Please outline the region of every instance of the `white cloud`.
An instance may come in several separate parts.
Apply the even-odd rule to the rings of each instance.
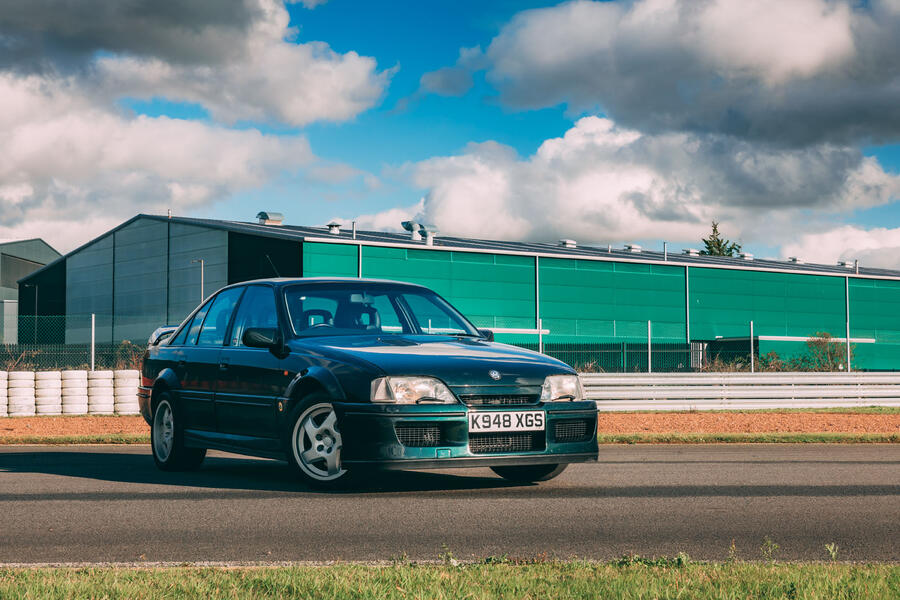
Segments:
[[[835,214],[856,208],[879,205],[900,197],[900,177],[885,173],[874,159],[863,157],[858,149],[825,144],[803,149],[765,147],[719,135],[673,134],[645,134],[617,126],[609,119],[590,117],[580,119],[563,137],[546,140],[533,156],[522,159],[510,148],[492,142],[471,145],[459,155],[433,158],[407,167],[413,182],[427,191],[418,217],[437,226],[444,235],[549,241],[565,237],[587,242],[615,243],[645,239],[696,241],[707,232],[711,220],[722,221],[731,237],[770,235],[775,231],[795,230],[810,219],[800,215],[809,210]],[[397,214],[382,213],[369,220],[395,226],[400,221]],[[765,238],[767,246],[779,242]]]
[[[352,52],[336,53],[324,41],[297,42],[298,29],[290,26],[290,17],[281,0],[198,0],[188,3],[112,3],[95,0],[62,4],[48,0],[35,0],[0,13],[0,70],[55,74],[79,79],[84,87],[93,87],[97,104],[127,97],[197,103],[209,110],[213,117],[229,124],[238,121],[277,122],[299,127],[315,121],[343,121],[354,117],[379,102],[392,71],[378,71],[375,59]],[[303,2],[309,9],[322,2],[307,0]]]
[[[242,42],[243,52],[217,65],[170,62],[157,57],[112,56],[98,59],[96,65],[99,88],[105,93],[143,98],[164,97],[170,100],[198,103],[208,109],[214,118],[229,123],[237,121],[274,121],[299,126],[322,120],[341,121],[349,119],[371,107],[379,100],[390,76],[390,72],[377,72],[376,60],[353,53],[338,54],[322,42],[294,43],[291,39],[296,32],[288,26],[289,17],[282,5],[266,0],[260,0],[264,18],[253,23]]]
[[[808,262],[831,263],[840,260],[851,262],[858,259],[860,266],[900,269],[900,228],[877,228],[867,229],[853,225],[846,225],[829,230],[806,233],[800,236],[799,240],[782,246],[781,251],[783,256],[797,256]]]
[[[362,230],[379,231],[402,231],[401,222],[408,220],[414,220],[417,216],[422,214],[424,207],[424,199],[420,199],[417,203],[406,207],[396,207],[378,213],[366,214],[360,215],[352,219],[335,218],[338,222],[348,223],[352,220],[356,220],[358,229]]]
[[[798,145],[828,140],[844,143],[866,137],[888,140],[900,133],[900,60],[900,14],[884,1],[851,7],[845,0],[706,0],[640,0],[618,3],[578,0],[553,7],[520,12],[505,26],[486,49],[487,79],[500,89],[502,101],[514,106],[532,108],[568,103],[573,109],[602,110],[620,123],[646,131],[673,131],[718,132],[753,139]]]
[[[147,117],[127,118],[112,110],[92,104],[90,98],[70,82],[50,80],[36,76],[20,77],[0,74],[0,139],[4,139],[3,159],[0,163],[0,235],[17,238],[39,232],[64,250],[73,247],[110,226],[139,212],[162,212],[168,207],[180,212],[200,207],[240,190],[257,187],[286,170],[292,172],[314,161],[307,142],[302,136],[284,137],[266,136],[255,130],[231,130],[194,121]]]

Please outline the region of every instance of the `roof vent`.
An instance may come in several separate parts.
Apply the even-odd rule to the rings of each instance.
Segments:
[[[422,224],[424,225],[420,225],[420,235],[424,237],[425,244],[429,246],[434,246],[434,237],[437,235],[438,231],[434,226],[430,225],[426,225]]]
[[[837,265],[846,268],[850,268],[850,269],[854,268],[854,262],[845,260],[841,260],[837,262]]]
[[[700,254],[699,250],[691,248],[687,248],[682,250],[682,253],[686,255],[693,256],[699,256]]]
[[[754,260],[754,254],[750,253],[743,252],[739,254],[739,257],[744,260],[750,261]]]
[[[569,239],[560,239],[559,242],[559,246],[567,248],[575,248],[577,247],[577,243],[575,240]]]
[[[336,235],[340,235],[341,229],[341,222],[333,221],[329,223],[328,222],[327,226],[329,234]]]
[[[411,240],[416,241],[421,241],[422,237],[420,229],[421,228],[420,224],[414,221],[405,221],[401,223],[404,229],[410,232],[411,236]]]
[[[624,249],[629,252],[635,253],[639,253],[642,251],[642,247],[640,245],[634,244],[625,244]]]
[[[257,214],[258,223],[262,225],[282,225],[283,219],[283,214],[276,212],[262,211]]]
[[[802,264],[803,262],[800,258],[796,257],[789,257],[787,261],[796,264]]]

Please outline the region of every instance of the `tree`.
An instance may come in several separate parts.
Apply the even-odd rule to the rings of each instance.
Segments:
[[[700,252],[701,255],[718,256],[733,256],[741,251],[741,245],[722,238],[718,230],[718,222],[713,221],[711,234],[706,238],[702,239],[705,248]]]

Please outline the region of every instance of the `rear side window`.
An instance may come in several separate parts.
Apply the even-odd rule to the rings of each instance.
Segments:
[[[217,295],[208,311],[199,334],[197,345],[206,346],[220,346],[224,344],[226,332],[234,309],[245,288],[239,287],[226,290]]]
[[[188,332],[191,326],[191,322],[188,322],[182,327],[175,337],[171,339],[168,343],[168,345],[179,346],[184,344]]]
[[[186,328],[188,332],[185,342],[186,345],[195,345],[204,319],[211,305],[212,301],[211,299],[198,311],[191,322]]]
[[[237,311],[232,329],[231,346],[243,346],[242,339],[245,330],[251,328],[278,328],[278,322],[274,292],[271,288],[257,285],[248,287]]]

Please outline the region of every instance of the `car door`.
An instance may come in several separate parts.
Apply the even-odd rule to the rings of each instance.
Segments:
[[[208,302],[202,315],[198,312],[193,321],[186,340],[181,393],[187,415],[186,428],[208,431],[216,431],[214,398],[216,383],[218,378],[219,358],[233,311],[243,291],[243,287],[225,289]]]
[[[216,393],[216,416],[218,432],[222,433],[259,438],[277,438],[276,427],[276,403],[290,381],[284,373],[281,359],[270,350],[244,346],[242,341],[243,333],[249,328],[279,328],[279,321],[274,290],[270,285],[250,285],[247,289],[236,312],[228,342],[222,349],[219,360],[220,365],[219,378]]]
[[[170,364],[180,382],[180,388],[173,391],[183,411],[183,421],[186,429],[213,430],[215,425],[213,397],[205,389],[202,379],[202,367],[196,360],[196,344],[203,321],[214,299],[209,299],[196,313],[171,343]]]

